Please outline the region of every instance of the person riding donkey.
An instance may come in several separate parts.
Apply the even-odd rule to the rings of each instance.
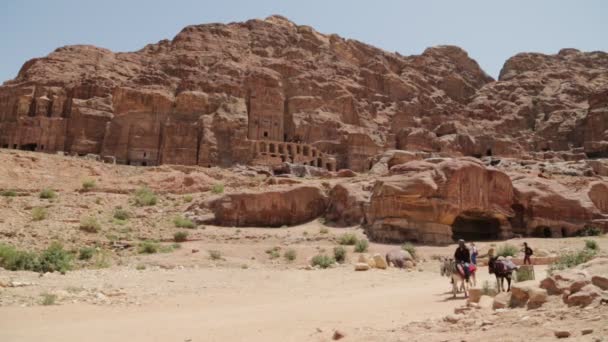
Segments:
[[[470,267],[471,257],[469,249],[467,248],[463,239],[458,240],[458,246],[455,252],[454,257],[456,263],[462,267],[464,274],[465,279],[468,283],[470,275]]]

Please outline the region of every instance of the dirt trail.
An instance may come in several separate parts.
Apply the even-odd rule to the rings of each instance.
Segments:
[[[435,272],[406,272],[393,269],[385,271],[353,272],[349,265],[334,270],[320,271],[289,270],[189,269],[171,272],[149,271],[128,287],[139,288],[139,282],[155,281],[166,284],[152,300],[140,306],[98,306],[83,304],[73,304],[45,307],[0,307],[0,341],[122,341],[266,341],[294,341],[327,340],[335,328],[349,333],[349,340],[355,340],[359,329],[378,329],[387,330],[410,321],[442,316],[463,303],[462,299],[450,300],[448,278],[442,278]],[[125,276],[119,272],[114,272],[111,279],[102,280],[118,285]],[[173,295],[165,293],[174,291]]]

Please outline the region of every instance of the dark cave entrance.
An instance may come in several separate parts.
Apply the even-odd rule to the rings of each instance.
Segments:
[[[37,144],[23,144],[25,145],[21,145],[21,150],[28,151],[36,151],[37,147]]]
[[[496,218],[474,213],[463,213],[455,219],[452,225],[452,237],[454,240],[463,239],[466,241],[483,241],[498,240],[500,232],[500,221]]]
[[[548,238],[553,237],[553,234],[552,229],[546,226],[538,226],[532,235],[535,237],[539,237]]]

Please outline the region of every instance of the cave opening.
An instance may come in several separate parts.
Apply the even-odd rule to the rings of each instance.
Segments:
[[[458,216],[454,221],[452,225],[452,238],[455,240],[463,239],[466,241],[483,241],[498,240],[500,233],[500,222],[497,218],[485,216],[480,214],[474,214],[466,213]]]
[[[36,151],[37,147],[37,144],[33,143],[31,144],[27,144],[21,145],[21,150],[28,151]]]
[[[486,154],[486,156],[490,156],[494,155],[492,153],[492,149],[487,149]]]
[[[553,237],[553,235],[552,231],[549,227],[545,226],[538,226],[535,230],[533,234],[534,237],[539,237],[548,238]]]

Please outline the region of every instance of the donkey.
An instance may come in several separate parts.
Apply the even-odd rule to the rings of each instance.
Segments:
[[[453,259],[447,258],[442,260],[440,267],[440,271],[442,276],[446,276],[451,278],[452,282],[452,287],[453,297],[456,298],[459,288],[463,289],[465,298],[468,298],[468,291],[467,282],[464,276],[458,270],[456,262]]]
[[[504,291],[504,280],[507,280],[508,287],[507,292],[511,291],[510,290],[512,277],[512,273],[514,269],[508,265],[502,260],[498,260],[498,257],[493,257],[489,259],[488,266],[490,274],[495,274],[497,282],[498,291],[500,292]]]

